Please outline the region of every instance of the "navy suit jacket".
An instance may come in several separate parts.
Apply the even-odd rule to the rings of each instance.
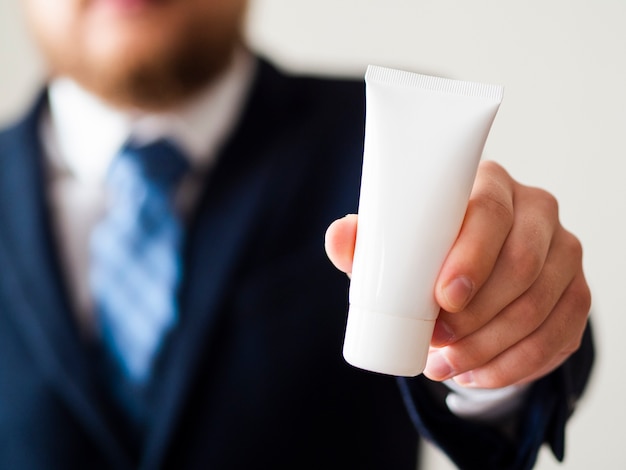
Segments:
[[[186,271],[180,293],[181,323],[168,339],[158,362],[149,399],[151,421],[138,437],[108,395],[104,374],[96,360],[98,347],[81,336],[71,310],[46,199],[46,173],[38,131],[41,112],[47,106],[45,96],[22,121],[0,133],[0,469],[123,469],[140,468],[265,469],[348,468],[371,469],[415,469],[420,434],[435,441],[463,468],[524,468],[533,464],[539,445],[548,441],[559,456],[562,452],[564,425],[587,381],[592,355],[590,336],[587,332],[581,349],[564,366],[534,386],[513,439],[492,429],[455,418],[432,393],[425,378],[401,379],[360,371],[347,365],[341,357],[348,289],[347,278],[331,266],[323,250],[324,231],[331,221],[357,209],[364,121],[363,83],[287,77],[262,61],[242,119],[210,175],[188,230],[185,252]]]

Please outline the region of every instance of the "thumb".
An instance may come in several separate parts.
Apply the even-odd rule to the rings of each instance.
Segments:
[[[335,267],[349,275],[352,270],[352,266],[356,236],[358,218],[356,214],[349,214],[342,218],[336,220],[328,227],[325,237],[325,249],[328,257]]]

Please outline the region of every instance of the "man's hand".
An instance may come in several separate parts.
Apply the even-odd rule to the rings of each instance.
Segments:
[[[452,377],[460,385],[485,388],[495,388],[530,382],[548,373],[557,367],[578,348],[586,325],[591,301],[590,291],[583,275],[581,245],[577,238],[562,227],[558,217],[558,206],[554,197],[542,190],[521,185],[496,163],[485,161],[480,165],[461,230],[442,267],[436,283],[435,296],[441,308],[432,339],[425,375],[438,382]],[[351,271],[358,216],[350,215],[331,223],[326,235],[326,252],[336,267],[349,275]]]

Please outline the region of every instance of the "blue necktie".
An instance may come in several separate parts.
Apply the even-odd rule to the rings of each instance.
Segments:
[[[177,322],[177,289],[181,274],[180,248],[182,235],[181,223],[174,210],[173,197],[178,183],[188,167],[188,163],[178,150],[168,140],[160,140],[142,147],[126,146],[116,157],[109,170],[107,181],[110,198],[108,210],[103,220],[95,227],[91,237],[91,254],[90,283],[104,348],[112,365],[132,387],[140,388],[148,382],[153,362],[165,335]]]

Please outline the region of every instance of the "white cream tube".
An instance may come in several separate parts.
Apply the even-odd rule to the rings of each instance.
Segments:
[[[424,370],[430,341],[439,309],[434,292],[435,282],[447,254],[458,235],[467,207],[469,197],[486,139],[502,98],[503,87],[438,78],[370,65],[366,73],[366,126],[357,236],[350,292],[350,303],[343,355],[349,363],[363,369],[399,376],[416,376]]]

